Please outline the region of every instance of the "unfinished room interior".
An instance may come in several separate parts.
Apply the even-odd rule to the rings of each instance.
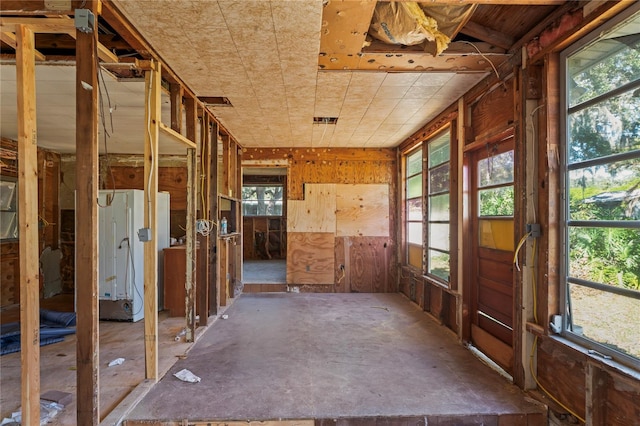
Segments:
[[[521,425],[640,425],[640,1],[480,0],[377,1],[365,0],[1,0],[0,5],[0,327],[0,413],[3,424],[204,426]]]

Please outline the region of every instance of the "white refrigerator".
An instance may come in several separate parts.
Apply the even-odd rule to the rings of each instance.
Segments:
[[[159,193],[157,199],[157,237],[155,241],[141,242],[139,236],[139,230],[144,227],[144,190],[100,190],[99,195],[99,209],[98,213],[99,231],[99,318],[105,320],[138,321],[144,317],[144,244],[153,244],[158,252],[158,310],[162,309],[163,281],[163,249],[170,245],[169,224],[169,193]]]

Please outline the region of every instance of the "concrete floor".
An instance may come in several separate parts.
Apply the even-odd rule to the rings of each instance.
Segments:
[[[282,259],[274,259],[272,260],[243,260],[243,284],[286,284],[286,260]]]
[[[99,325],[100,340],[99,344],[100,382],[100,418],[103,419],[145,380],[144,321],[138,323],[101,321]],[[72,394],[72,401],[49,424],[53,426],[68,426],[77,424],[76,348],[77,338],[74,334],[66,336],[64,341],[41,347],[40,353],[41,393],[55,390]],[[176,342],[175,338],[184,326],[184,318],[170,317],[162,311],[159,315],[158,354],[159,375],[164,375],[179,357],[184,355],[193,344],[184,342],[184,337]],[[11,417],[11,413],[18,410],[21,404],[21,352],[0,356],[0,418]],[[42,300],[41,307],[49,309],[54,309],[64,312],[73,311],[73,294]],[[1,316],[3,323],[19,320],[19,305],[2,311]],[[121,365],[108,368],[108,362],[121,357],[126,361]],[[197,331],[198,336],[205,328],[201,326]]]
[[[299,419],[316,419],[315,424],[342,424],[535,425],[546,424],[546,410],[481,362],[459,344],[452,333],[432,320],[400,294],[360,294],[264,293],[241,295],[227,311],[228,319],[215,322],[201,337],[189,352],[187,358],[179,360],[129,415],[130,424],[145,420],[184,421]],[[202,379],[194,384],[180,381],[172,375],[185,367]]]

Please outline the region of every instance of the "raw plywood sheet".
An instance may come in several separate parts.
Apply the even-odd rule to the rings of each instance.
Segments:
[[[287,276],[286,280],[288,285],[313,284],[334,284],[334,242],[335,238],[333,233],[303,233],[295,232],[287,234]]]
[[[336,189],[336,237],[350,236],[389,237],[389,186],[385,184],[337,184]]]
[[[335,184],[305,184],[305,195],[304,200],[289,200],[287,203],[287,232],[318,232],[335,233],[336,227],[336,199]]]

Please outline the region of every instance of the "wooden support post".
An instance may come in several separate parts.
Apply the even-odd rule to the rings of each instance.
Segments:
[[[197,250],[205,250],[205,247],[196,248],[197,235],[195,222],[197,214],[198,177],[197,158],[195,149],[187,149],[187,185],[186,250],[186,267],[185,298],[185,307],[187,331],[186,336],[186,341],[191,342],[195,339],[195,317],[196,303],[195,296],[197,288]],[[197,144],[196,131],[198,122],[197,113],[197,102],[195,98],[188,98],[186,101],[186,128],[187,138]]]
[[[76,38],[76,159],[76,215],[75,272],[77,319],[77,425],[99,425],[99,346],[98,269],[99,265],[98,246],[98,159],[98,59],[97,54],[98,36],[97,31],[86,33],[77,31]],[[99,1],[93,1],[88,3],[97,20]]]
[[[20,279],[21,361],[21,395],[23,424],[38,424],[40,416],[40,359],[39,336],[39,305],[38,224],[37,203],[38,193],[35,70],[35,40],[33,31],[22,25],[17,25],[16,30],[17,47],[16,60],[18,135],[18,198],[20,205],[18,212],[19,229]]]
[[[222,161],[223,173],[222,180],[223,178],[222,189],[222,193],[227,196],[232,196],[231,180],[232,180],[231,174],[230,159],[230,151],[231,137],[228,135],[222,135]]]
[[[145,124],[144,169],[145,213],[144,223],[149,232],[150,240],[144,244],[144,321],[146,378],[157,381],[158,377],[158,308],[157,301],[158,293],[157,280],[158,262],[157,239],[157,194],[158,190],[159,126],[161,115],[161,64],[155,61],[152,64],[152,70],[145,73]]]
[[[243,270],[243,237],[235,238],[235,264],[234,289],[238,287],[242,288]],[[238,144],[234,144],[235,149],[234,154],[235,158],[236,172],[235,186],[234,193],[236,198],[241,199],[242,197],[242,181],[243,177],[242,170],[242,150]],[[235,213],[236,232],[243,234],[242,208],[240,203],[238,203]],[[269,246],[268,232],[269,228],[269,219],[267,219],[267,253]],[[230,296],[235,297],[235,291],[233,291]]]
[[[193,342],[195,337],[195,304],[196,282],[196,226],[195,222],[196,210],[196,199],[195,194],[197,193],[196,178],[197,169],[195,149],[189,148],[187,151],[187,209],[186,232],[186,266],[185,289],[185,311],[187,328],[186,335],[186,342]]]
[[[182,105],[183,89],[181,85],[175,83],[171,83],[170,86],[171,119],[171,127],[175,132],[181,133],[182,125]]]
[[[218,173],[218,141],[219,127],[217,121],[211,120],[211,127],[209,140],[211,156],[209,170],[209,219],[217,223],[218,218],[218,194],[219,190]],[[209,277],[208,283],[209,299],[209,311],[213,314],[218,314],[219,299],[218,273],[217,262],[217,245],[218,241],[217,236],[217,227],[209,240],[207,269],[207,273]]]
[[[211,199],[210,194],[211,181],[210,174],[210,164],[212,156],[212,147],[209,130],[210,124],[210,117],[204,110],[203,114],[200,138],[201,142],[201,162],[202,166],[201,175],[201,186],[203,205],[201,211],[202,219],[209,220],[215,220],[210,214]],[[205,287],[198,289],[196,305],[200,319],[199,324],[205,326],[208,324],[209,309],[209,288],[211,280],[211,275],[207,264],[205,275],[205,279],[201,281]],[[215,237],[216,233],[214,229],[212,235],[198,235],[201,250],[205,250],[204,255],[200,258],[209,259],[211,248],[211,242]]]

